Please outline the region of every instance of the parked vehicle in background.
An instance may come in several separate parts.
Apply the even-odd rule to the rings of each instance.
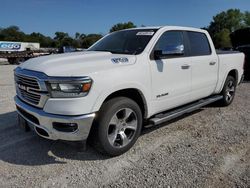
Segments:
[[[240,46],[249,45],[250,43],[250,27],[246,28],[237,30],[230,35],[231,41],[234,48],[236,48]]]
[[[174,118],[197,109],[212,102],[219,101],[222,106],[227,106],[231,104],[234,98],[237,85],[241,82],[243,71],[244,54],[239,52],[216,52],[214,45],[207,31],[193,28],[170,26],[164,27],[147,27],[131,29],[111,33],[97,42],[86,51],[53,55],[31,59],[22,64],[15,69],[15,79],[17,95],[15,99],[20,125],[26,129],[33,128],[37,134],[45,138],[54,140],[85,141],[89,138],[90,143],[102,152],[111,156],[121,155],[133,146],[140,134],[144,122],[151,126],[157,125]]]
[[[62,46],[58,49],[58,53],[65,53],[76,52],[77,50],[77,49],[71,46]]]
[[[250,80],[250,44],[248,45],[240,46],[235,49],[240,50],[238,51],[243,52],[245,55],[244,72],[245,80]]]
[[[71,46],[62,46],[58,49],[57,53],[69,53],[73,52],[86,51],[86,49],[80,48],[75,48]]]
[[[0,41],[0,58],[6,58],[10,64],[17,64],[25,61],[31,58],[49,54],[49,52],[45,51],[40,49],[40,45],[39,43],[27,42],[20,42],[4,41]]]
[[[4,41],[0,41],[0,51],[3,52],[12,52],[23,51],[38,50],[40,48],[40,44],[39,43],[27,42],[18,42]]]
[[[246,80],[250,80],[250,28],[243,28],[245,29],[241,29],[234,32],[230,35],[233,47],[237,50],[244,53],[245,55],[245,59],[244,72],[245,78]]]

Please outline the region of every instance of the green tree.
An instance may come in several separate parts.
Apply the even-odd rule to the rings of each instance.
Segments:
[[[239,9],[230,9],[225,12],[226,11],[224,11],[214,16],[212,21],[208,27],[208,29],[211,35],[213,36],[217,33],[221,32],[223,29],[227,29],[231,32],[240,28],[243,27],[242,23],[243,15],[240,11]]]
[[[38,33],[34,32],[30,34],[26,34],[20,30],[18,26],[11,26],[9,27],[0,29],[0,40],[7,41],[13,41],[30,42],[36,42],[40,43],[41,47],[55,47],[55,42],[51,37],[45,36],[40,33]]]
[[[118,31],[121,30],[125,29],[134,28],[137,26],[133,24],[135,23],[128,21],[130,22],[124,23],[120,23],[113,25],[111,29],[110,28],[110,32]]]
[[[79,39],[82,40],[87,36],[84,34],[80,34]]]
[[[74,43],[73,41],[73,46],[77,48],[80,48],[82,43],[83,43],[83,41],[86,36],[85,34],[82,34],[78,32],[76,32],[75,34]]]
[[[1,37],[0,40],[11,41],[23,41],[25,38],[25,34],[21,31],[20,31],[19,27],[15,26],[10,26],[6,28],[1,30],[0,37]]]
[[[245,16],[244,20],[246,25],[249,26],[250,26],[250,12],[248,11],[245,12]]]
[[[62,32],[55,32],[55,36],[54,39],[60,41],[61,41],[65,38],[69,37],[68,33]]]
[[[26,35],[25,40],[27,42],[36,42],[40,43],[40,46],[43,47],[54,47],[53,44],[54,44],[54,40],[50,37],[44,36],[43,34],[34,32],[29,35]]]
[[[2,30],[4,29],[0,28],[0,40],[4,40],[4,35],[2,34]]]
[[[76,32],[75,35],[75,40],[78,40],[81,34],[78,32]]]
[[[56,46],[59,48],[63,46],[73,46],[74,41],[75,40],[71,38],[68,33],[62,32],[56,32],[55,35],[54,39],[56,42]]]
[[[231,32],[227,29],[222,29],[220,32],[216,33],[215,32],[214,39],[216,42],[217,47],[219,48],[230,47],[232,46],[230,38],[230,34]]]
[[[249,23],[250,19],[249,12],[242,13],[239,9],[230,9],[222,12],[213,17],[213,19],[209,26],[206,28],[209,32],[215,44],[215,47],[218,48],[229,47],[231,46],[230,37],[230,33],[234,32],[234,31],[245,27],[250,26]]]
[[[90,34],[86,36],[85,36],[82,41],[81,47],[86,49],[87,48],[88,48],[97,41],[104,36],[100,35],[101,34]]]

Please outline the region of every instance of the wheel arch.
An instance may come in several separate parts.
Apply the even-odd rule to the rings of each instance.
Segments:
[[[236,82],[238,83],[239,80],[237,79],[239,78],[238,74],[238,70],[234,69],[230,70],[227,76],[229,76],[229,75],[235,78]]]
[[[224,84],[221,85],[220,92],[221,92],[223,88],[225,83],[228,76],[231,76],[235,78],[237,85],[239,82],[238,70],[236,69],[230,69],[232,70],[228,71],[227,75],[226,73],[225,76],[222,83]]]
[[[136,88],[123,88],[125,89],[121,89],[111,92],[110,93],[105,95],[104,99],[100,100],[103,102],[97,102],[97,103],[94,108],[95,108],[97,112],[105,102],[113,98],[118,97],[126,97],[131,99],[135,101],[139,106],[142,112],[143,118],[147,118],[148,112],[148,107],[146,99],[143,93],[140,89]]]

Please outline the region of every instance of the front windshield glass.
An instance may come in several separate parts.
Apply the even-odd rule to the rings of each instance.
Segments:
[[[136,55],[141,53],[145,48],[146,46],[157,30],[158,29],[136,29],[132,30],[125,30],[112,33],[101,40],[88,49],[88,51],[107,51],[112,53],[123,54],[132,54]]]

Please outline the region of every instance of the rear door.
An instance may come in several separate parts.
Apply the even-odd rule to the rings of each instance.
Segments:
[[[167,31],[163,33],[156,43],[152,52],[151,53],[150,61],[152,80],[152,93],[154,112],[158,112],[166,110],[180,105],[185,103],[189,101],[189,96],[191,89],[191,74],[190,59],[186,55],[186,46],[183,31]],[[172,55],[159,59],[154,59],[154,51],[169,51],[169,49],[173,49],[174,47],[183,48],[185,54],[179,55]]]
[[[210,95],[214,92],[216,86],[218,73],[218,68],[219,64],[217,54],[213,54],[210,45],[209,41],[205,33],[195,32],[191,31],[187,31],[186,30],[185,35],[189,44],[189,55],[191,62],[190,62],[192,73],[191,90],[192,90],[191,94],[191,98],[194,100],[198,99],[203,98]]]

